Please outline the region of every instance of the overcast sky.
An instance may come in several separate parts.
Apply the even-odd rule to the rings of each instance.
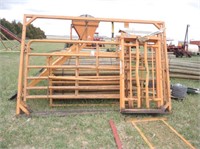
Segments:
[[[79,16],[82,14],[89,14],[95,17],[118,18],[130,19],[151,20],[158,20],[165,21],[166,25],[167,38],[178,40],[184,40],[186,25],[190,23],[189,34],[189,39],[200,40],[200,18],[200,0],[0,0],[0,17],[5,18],[10,21],[15,20],[22,22],[23,14],[35,14],[56,15],[75,16]],[[59,26],[56,30],[51,21],[45,20],[47,21],[36,21],[34,25],[39,26],[47,35],[52,34],[64,35],[67,34],[64,30],[68,29],[61,20],[54,23]]]

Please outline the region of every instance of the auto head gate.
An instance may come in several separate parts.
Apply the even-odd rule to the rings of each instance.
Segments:
[[[24,20],[22,38],[19,74],[17,104],[16,114],[25,113],[30,114],[25,101],[32,99],[49,99],[51,107],[57,105],[53,102],[59,99],[69,100],[82,99],[118,99],[120,102],[120,112],[131,113],[163,113],[171,111],[171,105],[169,81],[168,62],[166,46],[165,27],[163,22],[157,21],[128,20],[122,19],[95,18],[85,16],[79,17],[57,16],[29,15],[24,15]],[[70,40],[30,40],[25,48],[26,27],[36,19],[54,19],[71,20],[71,30],[73,27],[79,36],[79,40],[72,39],[72,31],[70,31]],[[126,29],[132,24],[151,24],[156,27],[158,31],[144,36],[133,34],[123,30],[120,35],[114,39],[114,23],[123,23]],[[108,41],[92,41],[92,37],[96,29],[101,22],[111,22],[112,34],[112,40]],[[52,52],[43,52],[42,50],[38,52],[34,52],[30,50],[31,44],[36,42],[43,43],[65,43],[69,46],[62,51]],[[40,70],[40,74],[36,75],[32,75],[31,71],[36,69]],[[42,64],[34,63],[39,58],[44,59]],[[109,48],[115,49],[110,52]]]

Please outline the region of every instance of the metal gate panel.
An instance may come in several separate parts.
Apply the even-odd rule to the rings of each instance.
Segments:
[[[166,63],[165,50],[160,35],[152,36],[154,37],[149,36],[147,41],[141,41],[135,36],[127,36],[127,34],[123,34],[120,38],[121,47],[120,52],[120,106],[121,112],[136,113],[162,113],[169,112],[170,104],[170,98],[167,93],[169,91],[167,87],[170,83],[167,83],[168,79],[166,75],[167,69],[166,69],[168,64]]]

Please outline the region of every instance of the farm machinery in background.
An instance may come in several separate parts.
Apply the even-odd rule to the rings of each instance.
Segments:
[[[188,33],[189,25],[187,25],[186,30],[184,41],[184,42],[171,43],[167,45],[167,48],[168,52],[173,52],[173,54],[177,57],[184,57],[182,56],[188,57],[192,57],[190,56],[197,54],[195,55],[199,55],[200,51],[200,48],[199,50],[200,45],[198,41],[192,42],[194,41],[190,41],[190,44],[188,38]]]
[[[8,29],[2,25],[0,23],[0,31],[5,34],[12,38],[12,39],[16,40],[20,43],[21,43],[21,39],[16,36],[18,35],[16,35],[10,31],[8,30],[10,29]]]
[[[4,48],[8,51],[11,49],[17,49],[15,48],[20,47],[21,42],[22,42],[21,38],[20,38],[8,29],[2,25],[0,23],[0,40]],[[8,35],[12,40],[16,40],[18,44],[14,43],[8,39],[5,35]],[[3,42],[2,38],[6,39],[6,41],[9,41],[9,46],[6,44],[4,44],[4,40]],[[27,46],[26,44],[25,42],[25,46]],[[33,48],[30,49],[33,50]]]
[[[2,25],[0,23],[0,37],[1,35],[0,40],[2,44],[6,50],[11,49],[17,48],[15,47],[20,46],[12,43],[14,42],[12,42],[4,35],[7,35],[14,40],[15,40],[21,44],[21,39],[17,37],[18,36],[13,33],[8,29]],[[5,44],[4,43],[2,39],[4,38],[8,41],[9,41],[11,46],[13,47],[11,48],[10,49],[10,45],[9,47]]]
[[[101,36],[100,36],[98,32],[95,32],[93,40],[96,41],[104,41],[104,38]]]

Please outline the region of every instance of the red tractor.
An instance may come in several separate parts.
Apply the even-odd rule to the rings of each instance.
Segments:
[[[95,41],[104,41],[104,38],[98,35],[100,34],[97,32],[95,32],[93,39]],[[100,44],[100,47],[103,47],[105,45]]]

